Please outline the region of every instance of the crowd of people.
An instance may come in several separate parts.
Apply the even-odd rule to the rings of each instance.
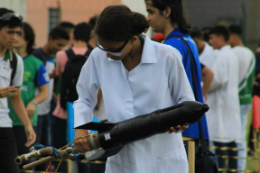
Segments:
[[[40,47],[35,48],[35,35],[32,26],[28,23],[22,21],[22,16],[18,15],[13,11],[5,8],[0,8],[0,163],[2,172],[17,173],[28,161],[18,166],[14,164],[15,156],[30,152],[30,146],[37,143],[57,148],[61,148],[67,144],[67,102],[74,102],[74,121],[75,127],[92,121],[94,115],[101,121],[119,122],[160,109],[187,101],[196,101],[209,104],[210,110],[197,123],[186,125],[181,124],[176,127],[171,127],[167,133],[154,136],[128,144],[117,155],[107,158],[106,165],[85,164],[77,162],[78,172],[106,173],[137,173],[188,172],[188,164],[184,144],[188,141],[195,141],[195,151],[199,151],[200,143],[200,127],[203,131],[203,136],[210,146],[216,146],[215,153],[218,157],[218,164],[219,168],[242,172],[246,169],[247,146],[246,131],[248,114],[252,107],[252,93],[259,95],[260,79],[260,42],[255,54],[245,46],[242,40],[243,30],[239,25],[219,26],[207,27],[203,29],[193,27],[185,20],[182,1],[150,0],[145,0],[147,16],[131,11],[127,6],[119,5],[106,7],[99,16],[94,16],[87,22],[83,22],[76,25],[66,21],[60,23],[49,32],[46,43]],[[87,135],[90,131],[75,129],[75,146],[78,152],[85,152],[91,150],[86,138],[77,138]],[[68,172],[67,162],[62,162],[59,172]],[[151,40],[145,33],[150,26],[155,34]],[[34,168],[35,171],[45,171],[48,165],[44,164]],[[53,162],[49,169],[54,171],[59,162]],[[223,147],[236,148],[241,150],[222,150]],[[224,158],[219,156],[228,156],[228,166]]]

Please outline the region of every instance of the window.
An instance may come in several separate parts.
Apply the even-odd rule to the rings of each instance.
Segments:
[[[58,8],[49,8],[48,13],[48,30],[50,33],[51,29],[52,29],[58,25],[60,21],[60,9]]]

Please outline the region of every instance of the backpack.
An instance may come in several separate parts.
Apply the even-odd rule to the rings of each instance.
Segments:
[[[12,70],[10,84],[10,86],[12,86],[12,82],[15,76],[16,71],[17,67],[17,57],[15,53],[11,51],[12,59],[10,62],[10,66]]]
[[[61,78],[61,85],[60,100],[60,104],[63,109],[66,110],[66,105],[68,101],[71,102],[73,102],[78,99],[78,95],[77,93],[76,86],[80,72],[82,67],[85,63],[89,56],[91,52],[92,51],[88,49],[88,51],[84,54],[86,55],[75,55],[75,54],[72,49],[69,49],[65,51],[67,55],[68,59],[67,63],[66,63],[64,71]]]

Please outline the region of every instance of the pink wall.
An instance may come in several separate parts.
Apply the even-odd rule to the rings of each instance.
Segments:
[[[106,6],[111,5],[121,4],[121,0],[59,0],[61,8],[61,21],[69,21],[75,24],[83,21],[88,22],[89,18],[100,13]],[[34,29],[36,36],[36,46],[42,46],[46,42],[48,33],[48,8],[58,8],[58,0],[27,0],[27,22],[31,24]]]

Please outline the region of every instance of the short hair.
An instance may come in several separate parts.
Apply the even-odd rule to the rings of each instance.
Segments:
[[[229,33],[228,29],[224,26],[218,25],[220,26],[216,26],[211,29],[209,33],[209,35],[214,34],[219,36],[223,36],[224,39],[227,43],[229,39]]]
[[[241,26],[233,24],[229,26],[228,29],[231,34],[235,34],[239,36],[242,36],[243,31]]]
[[[75,26],[74,33],[74,39],[77,41],[83,41],[87,43],[88,43],[89,39],[90,39],[91,31],[91,27],[88,23],[84,22],[82,22]]]
[[[64,22],[60,22],[58,26],[61,26],[62,27],[70,34],[75,27],[76,26],[72,23],[67,21],[62,21]]]
[[[196,38],[201,39],[202,38],[202,34],[201,30],[197,27],[193,27],[191,30],[190,36],[193,38]]]
[[[89,21],[90,22],[88,22],[92,29],[93,30],[95,26],[99,16],[97,15],[92,17],[91,17]]]
[[[205,26],[207,27],[203,27],[201,30],[201,33],[202,31],[204,41],[209,42],[209,33],[212,27],[210,26]]]
[[[24,34],[24,38],[27,42],[27,45],[26,50],[28,54],[32,54],[34,50],[34,47],[33,49],[35,42],[35,34],[33,28],[30,26],[31,25],[25,22],[22,23],[22,27]]]
[[[70,39],[69,35],[64,28],[60,26],[57,26],[51,30],[48,36],[52,38],[53,40],[62,39],[68,40]]]
[[[15,18],[14,18],[9,21],[1,21],[0,19],[0,31],[3,27],[7,27],[6,26],[10,28],[12,28],[21,27],[22,21]],[[15,12],[6,8],[0,8],[0,17],[7,13],[13,13]]]

